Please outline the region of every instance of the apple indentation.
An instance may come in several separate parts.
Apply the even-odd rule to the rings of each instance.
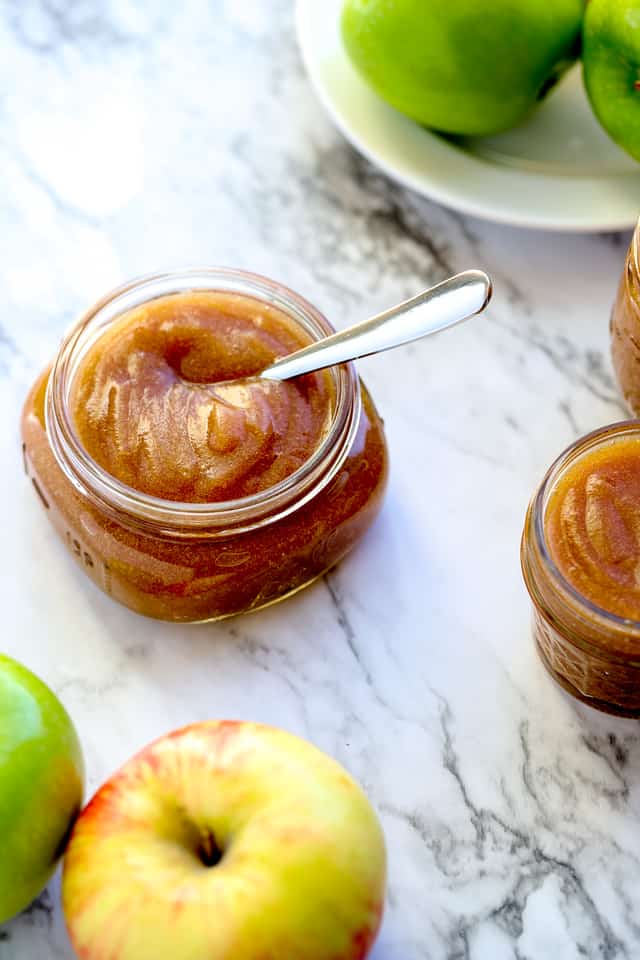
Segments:
[[[224,852],[217,844],[215,837],[211,831],[208,830],[201,834],[196,853],[203,865],[207,867],[214,867],[220,862],[223,856]]]

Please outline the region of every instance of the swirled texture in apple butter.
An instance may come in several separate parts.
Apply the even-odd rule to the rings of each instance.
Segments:
[[[582,595],[604,610],[624,618],[640,620],[640,439],[624,437],[605,444],[586,454],[567,467],[552,490],[545,513],[545,537],[553,560],[565,579]]]
[[[325,371],[281,383],[257,380],[229,385],[221,382],[254,375],[277,358],[307,345],[311,338],[281,310],[252,298],[224,292],[188,292],[158,298],[124,314],[87,350],[74,377],[71,393],[72,417],[81,442],[92,458],[113,477],[143,493],[170,500],[188,502],[217,502],[249,496],[274,485],[298,469],[318,447],[330,426],[335,400],[332,380]]]

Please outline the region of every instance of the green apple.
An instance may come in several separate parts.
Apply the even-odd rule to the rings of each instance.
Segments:
[[[578,55],[585,0],[445,0],[346,0],[341,21],[343,42],[356,69],[382,98],[415,121],[443,132],[468,135],[488,135],[511,128],[524,119]]]
[[[583,58],[585,86],[595,113],[604,128],[612,139],[636,159],[640,161],[640,0],[590,0],[585,17],[583,44]]]
[[[64,914],[74,947],[83,960],[334,960],[363,960],[368,954],[381,920],[385,885],[385,848],[380,824],[364,793],[339,764],[306,742],[281,730],[248,722],[216,721],[194,724],[159,739],[123,766],[96,794],[76,821],[65,858],[62,889]]]
[[[73,821],[82,804],[83,770],[80,745],[71,720],[61,703],[47,686],[26,668],[0,653],[0,924],[23,909],[40,893],[50,877],[61,854]]]

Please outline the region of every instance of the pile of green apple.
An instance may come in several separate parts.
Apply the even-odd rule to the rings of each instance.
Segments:
[[[373,945],[382,917],[386,877],[385,843],[379,821],[363,791],[339,764],[304,740],[276,728],[242,721],[204,721],[171,733],[150,744],[111,777],[82,811],[83,773],[80,745],[70,718],[53,692],[23,666],[0,654],[0,925],[25,907],[40,893],[64,852],[62,904],[72,943],[82,960],[324,960],[365,960]]]
[[[350,59],[362,76],[384,100],[419,123],[447,134],[484,136],[504,131],[520,124],[554,87],[570,65],[582,56],[585,86],[596,116],[614,141],[640,161],[640,0],[490,0],[489,4],[473,0],[346,0],[341,21],[343,41]]]

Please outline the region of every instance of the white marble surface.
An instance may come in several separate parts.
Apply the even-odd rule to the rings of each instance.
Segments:
[[[0,319],[0,500],[3,511],[0,591],[3,619],[0,646],[42,675],[61,696],[78,726],[86,757],[89,792],[143,743],[175,726],[206,717],[241,717],[275,723],[307,737],[342,761],[367,789],[383,820],[390,856],[388,908],[374,960],[611,960],[640,957],[640,737],[637,723],[610,719],[574,704],[557,689],[537,661],[529,638],[529,607],[518,567],[519,536],[527,499],[547,463],[576,435],[622,415],[608,355],[608,314],[628,238],[551,236],[501,228],[462,218],[394,187],[354,153],[327,123],[303,76],[294,41],[291,4],[285,0],[187,0],[180,4],[147,0],[5,0],[0,3],[0,281],[5,303]],[[479,265],[494,274],[497,294],[489,315],[431,342],[407,347],[361,365],[387,424],[393,470],[385,511],[362,545],[327,579],[278,608],[216,626],[173,627],[144,620],[114,604],[90,584],[58,543],[21,472],[17,420],[26,389],[72,319],[111,285],[144,271],[195,263],[237,265],[278,278],[313,300],[340,327],[458,269]],[[60,960],[72,957],[59,909],[57,878],[31,909],[0,932],[1,960]]]

